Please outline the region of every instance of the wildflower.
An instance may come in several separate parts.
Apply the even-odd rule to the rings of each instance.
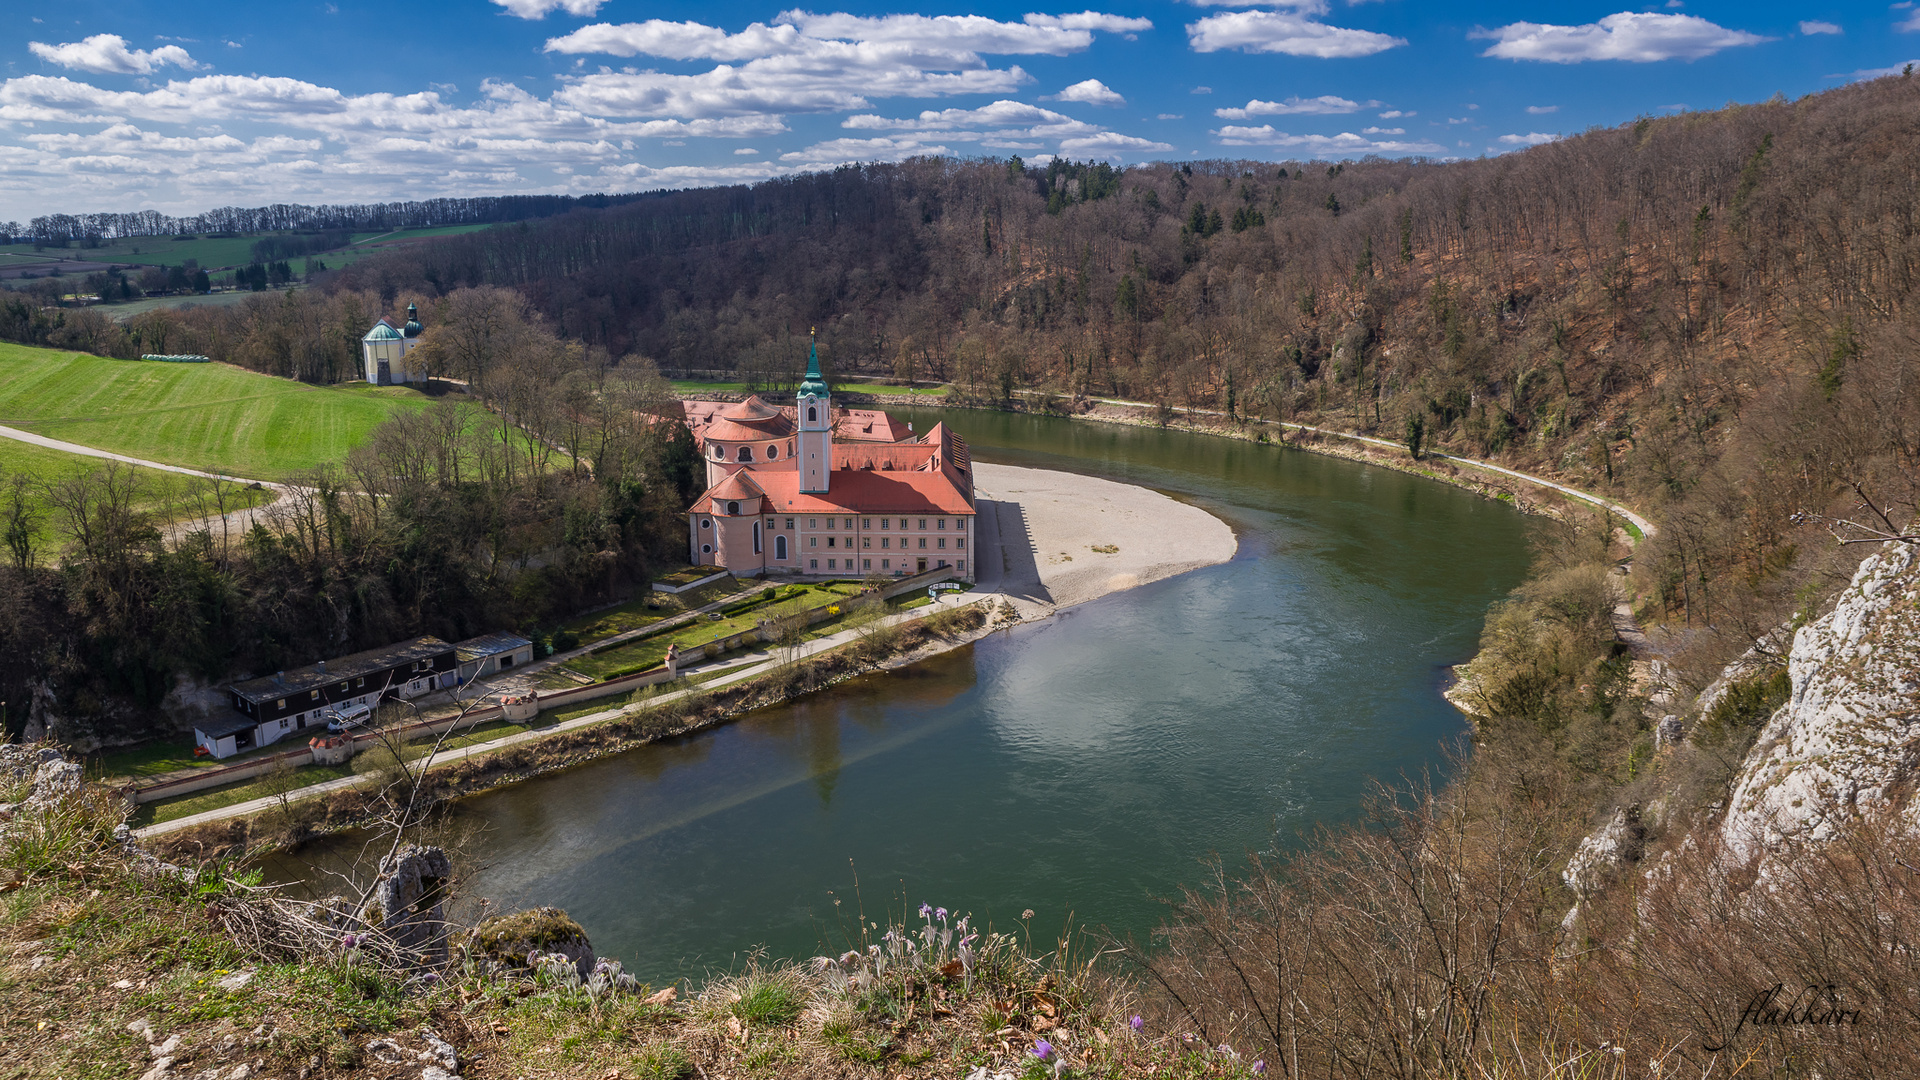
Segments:
[[[949,912],[943,907],[935,909],[934,917],[941,922],[946,922]]]
[[[1044,1039],[1038,1039],[1031,1051],[1036,1057],[1042,1060],[1046,1060],[1052,1056],[1054,1048],[1051,1043]]]
[[[1137,1033],[1142,1031],[1144,1026],[1143,1018],[1139,1015],[1135,1013],[1128,1021],[1130,1029]]]
[[[436,973],[428,972],[422,976],[422,981],[430,985],[440,981],[440,976]]]
[[[1023,920],[1028,920],[1034,917],[1035,913],[1033,909],[1029,908],[1022,911],[1020,918]]]
[[[1264,1060],[1261,1059],[1255,1061],[1251,1067],[1251,1072],[1256,1075],[1264,1075],[1268,1069]]]
[[[924,918],[928,916],[933,909],[931,905],[927,903],[923,903],[918,910],[919,915]]]

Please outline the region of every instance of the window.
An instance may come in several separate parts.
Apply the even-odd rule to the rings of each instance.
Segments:
[[[835,559],[829,557],[828,562],[828,569],[831,570],[837,568]]]
[[[862,530],[869,530],[872,526],[870,518],[863,518],[861,524]]]
[[[955,537],[955,547],[958,549],[965,549],[966,540],[964,537]]]
[[[826,539],[826,546],[832,548],[836,546],[836,536],[829,535]]]
[[[309,692],[309,699],[315,701],[320,700],[320,691],[316,689]]]
[[[844,529],[851,531],[854,527],[854,522],[852,518],[844,519]]]
[[[862,559],[862,570],[871,570],[872,566],[872,559]]]
[[[927,548],[927,540],[924,536],[918,539],[918,548],[923,549]]]
[[[947,528],[947,524],[946,519],[942,518],[943,519],[936,519],[936,529],[943,530]]]
[[[339,686],[339,690],[343,693],[349,689],[349,684],[346,682],[342,682]]]
[[[817,528],[817,519],[813,518],[809,518],[807,528],[811,530]]]
[[[766,456],[769,461],[776,460],[778,456],[778,449],[776,444],[769,444],[766,449]]]
[[[890,560],[883,558],[881,561],[882,570],[891,569]]]
[[[709,554],[712,552],[712,548],[711,544],[702,544],[701,550],[703,554]]]
[[[890,538],[886,537],[881,537],[881,545],[882,549],[886,549],[890,547]]]
[[[807,418],[809,422],[817,422],[817,409],[810,406],[807,411]]]
[[[750,462],[753,460],[751,448],[746,446],[741,446],[738,450],[738,461],[743,462]]]
[[[872,537],[861,537],[861,545],[864,550],[872,547]]]
[[[784,535],[777,535],[775,538],[775,554],[776,560],[783,561],[788,560],[788,538]]]
[[[819,536],[810,536],[808,539],[810,548],[817,548],[819,545]]]
[[[795,529],[795,519],[791,518],[786,518],[784,528],[790,531]]]
[[[700,523],[700,528],[705,529],[712,527],[710,519],[705,519],[703,518]]]
[[[888,530],[890,523],[890,519],[886,518],[882,518],[880,521],[880,530]]]
[[[365,678],[362,677],[355,680],[355,688],[365,688]]]
[[[819,566],[818,559],[809,559],[809,569],[817,570]]]
[[[966,571],[966,564],[965,560],[957,560],[956,569],[962,572]]]
[[[918,524],[918,528],[924,531],[927,527],[927,519],[919,519]]]
[[[285,699],[281,699],[277,701],[275,706],[276,710],[284,710],[287,704]]]
[[[712,456],[716,460],[724,460],[724,449],[716,444],[711,449]]]
[[[937,547],[944,550],[947,546],[947,538],[942,537],[938,538]]]
[[[948,564],[946,559],[939,559],[937,562],[937,568],[946,568]]]
[[[758,554],[762,553],[762,531],[760,522],[756,520],[753,526],[753,550],[754,554]]]
[[[728,501],[726,505],[726,514],[736,516],[739,514],[739,503],[736,501]]]

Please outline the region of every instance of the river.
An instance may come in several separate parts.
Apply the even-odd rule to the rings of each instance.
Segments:
[[[1162,490],[1226,519],[1241,544],[1232,562],[1103,598],[902,671],[866,677],[690,738],[647,747],[460,802],[452,823],[469,827],[467,892],[501,910],[556,904],[584,924],[597,950],[656,983],[736,963],[756,946],[789,958],[844,948],[861,913],[873,921],[929,901],[1007,929],[1031,908],[1035,935],[1049,941],[1066,923],[1144,936],[1162,914],[1160,900],[1205,877],[1204,859],[1286,847],[1320,824],[1352,820],[1370,784],[1444,766],[1442,751],[1466,726],[1440,695],[1448,667],[1472,655],[1486,606],[1520,581],[1528,561],[1527,520],[1506,505],[1425,479],[1305,452],[1182,433],[989,412],[907,411],[918,431],[942,420],[965,436],[978,460],[1081,472]],[[351,847],[350,838],[310,848],[299,859],[328,861]]]

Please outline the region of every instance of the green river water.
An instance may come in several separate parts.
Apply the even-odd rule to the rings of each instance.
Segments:
[[[790,958],[845,948],[860,910],[876,921],[926,901],[1008,928],[1032,908],[1034,933],[1048,941],[1065,923],[1143,937],[1161,916],[1160,900],[1205,877],[1205,859],[1287,847],[1318,824],[1351,820],[1370,784],[1444,766],[1443,751],[1466,727],[1440,694],[1449,667],[1472,655],[1486,606],[1520,581],[1528,560],[1526,519],[1508,507],[1429,480],[1304,452],[1182,433],[989,412],[938,410],[906,413],[919,431],[943,420],[967,438],[977,460],[1081,472],[1161,490],[1217,514],[1236,530],[1240,550],[1231,562],[1103,598],[898,672],[863,678],[690,738],[647,747],[460,802],[452,819],[470,828],[467,893],[498,910],[556,904],[583,923],[597,949],[656,982],[736,964],[756,947]],[[345,837],[279,862],[276,877],[353,852]]]

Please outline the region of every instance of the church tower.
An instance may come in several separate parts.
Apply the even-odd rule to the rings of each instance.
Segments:
[[[829,388],[820,371],[817,355],[817,343],[810,338],[809,361],[806,375],[797,390],[798,424],[798,453],[800,472],[799,490],[803,493],[824,494],[828,491],[832,467],[832,420]]]

